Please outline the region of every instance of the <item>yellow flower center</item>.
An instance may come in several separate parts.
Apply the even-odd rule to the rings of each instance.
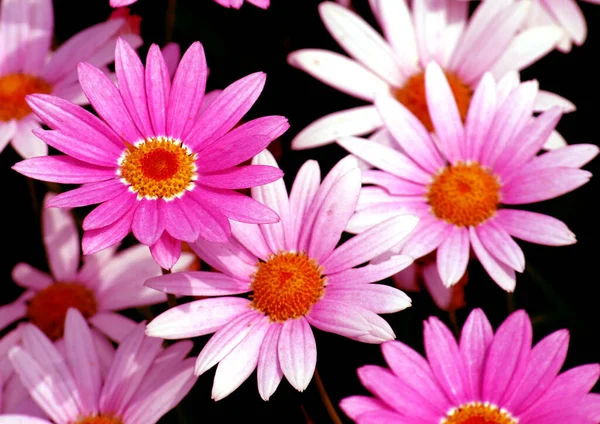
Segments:
[[[434,179],[430,185],[426,197],[432,209],[433,214],[437,217],[457,226],[475,226],[482,223],[493,216],[498,207],[500,200],[500,185],[496,177],[477,163],[459,163],[454,166],[448,166],[438,175]]]
[[[119,418],[107,415],[98,415],[94,416],[85,417],[75,422],[74,424],[123,424],[123,421]]]
[[[281,322],[293,318],[298,318],[307,314],[312,306],[321,298],[324,292],[325,278],[322,274],[322,269],[316,261],[310,258],[304,253],[281,252],[270,256],[266,262],[259,262],[257,271],[253,275],[253,280],[251,286],[253,292],[251,306],[269,316],[272,321]]]
[[[60,339],[63,335],[64,331],[64,323],[67,311],[70,307],[77,308],[86,319],[96,314],[97,308],[97,303],[93,292],[83,285],[75,283],[57,282],[38,292],[30,301],[27,310],[27,315],[30,321],[39,328],[52,340]]]
[[[511,416],[511,414],[506,411],[488,403],[476,402],[471,402],[452,409],[448,414],[447,417],[441,420],[439,424],[518,424],[518,420]]]
[[[425,85],[425,73],[422,72],[409,78],[402,88],[396,89],[393,93],[394,97],[416,116],[431,133],[434,130],[427,104]],[[452,73],[445,73],[451,89],[456,101],[460,116],[463,122],[465,121],[471,99],[473,94],[473,90]]]
[[[158,137],[148,139],[129,146],[119,160],[120,168],[119,172],[122,182],[130,186],[130,190],[138,194],[138,198],[171,200],[176,197],[180,197],[185,191],[193,189],[197,177],[195,163],[196,155],[179,141],[171,138]]]
[[[26,95],[38,93],[48,94],[52,91],[52,87],[48,83],[41,79],[31,75],[17,73],[0,77],[0,121],[6,122],[14,119],[18,120],[23,118],[32,112],[25,100]]]

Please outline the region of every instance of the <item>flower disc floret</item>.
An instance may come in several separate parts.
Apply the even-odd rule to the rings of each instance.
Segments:
[[[476,402],[467,403],[455,408],[451,409],[447,417],[441,420],[439,424],[518,424],[518,420],[512,417],[506,410],[499,408],[495,405],[485,402]]]
[[[477,163],[459,163],[445,167],[434,179],[427,190],[427,200],[435,216],[459,227],[477,226],[492,217],[498,208],[500,201],[500,184],[495,176],[489,171]]]
[[[6,122],[14,119],[19,120],[30,114],[32,112],[25,100],[26,95],[38,93],[49,94],[52,90],[51,85],[42,79],[28,74],[20,73],[15,73],[0,77],[0,121]]]
[[[119,160],[120,169],[119,170],[122,182],[129,185],[130,190],[138,194],[138,198],[171,200],[176,197],[180,197],[185,191],[193,189],[194,182],[197,178],[195,161],[197,156],[179,140],[162,137],[156,137],[144,140],[133,145],[129,145]]]
[[[312,307],[324,294],[325,278],[322,274],[322,268],[314,259],[310,259],[305,253],[283,252],[269,256],[266,262],[259,262],[257,270],[254,274],[251,286],[253,293],[251,306],[267,315],[272,321],[281,322],[306,315]]]
[[[123,424],[122,420],[116,417],[108,415],[104,415],[100,414],[100,415],[85,417],[75,422],[75,424]]]

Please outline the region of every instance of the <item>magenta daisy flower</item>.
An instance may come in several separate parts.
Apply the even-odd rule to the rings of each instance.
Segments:
[[[40,127],[40,121],[32,112],[25,99],[28,94],[39,93],[51,94],[79,104],[88,104],[77,81],[76,64],[82,61],[87,61],[99,67],[104,67],[114,61],[114,46],[118,35],[126,24],[124,19],[113,20],[93,26],[77,34],[67,41],[57,50],[51,53],[50,48],[53,35],[53,6],[51,0],[20,0],[18,1],[2,1],[0,7],[0,153],[10,141],[14,149],[23,157],[42,156],[48,154],[47,145],[32,134],[32,130]],[[128,40],[137,47],[143,43],[138,35],[127,35]]]
[[[51,275],[23,263],[16,264],[12,272],[13,280],[26,290],[15,302],[0,307],[0,330],[19,320],[26,320],[35,325],[53,341],[63,338],[65,316],[69,308],[75,308],[95,327],[94,338],[101,339],[103,334],[119,342],[137,325],[134,321],[114,312],[124,309],[166,302],[166,294],[143,286],[144,280],[161,274],[161,270],[144,246],[139,245],[116,252],[116,247],[84,258],[83,266],[79,269],[80,255],[80,242],[76,225],[68,210],[57,208],[44,208],[42,222],[43,238]],[[0,339],[0,375],[10,375],[10,368],[4,359],[9,349],[19,343],[22,326],[20,326]],[[174,269],[187,270],[194,260],[194,254],[184,254]],[[45,198],[45,204],[55,196],[49,195]]]
[[[9,415],[0,416],[0,423],[39,424],[151,424],[155,423],[167,412],[177,405],[193,386],[196,380],[193,369],[195,358],[185,358],[193,345],[189,342],[182,342],[163,349],[161,339],[144,337],[144,322],[131,331],[119,346],[107,374],[102,374],[96,349],[92,340],[92,334],[83,316],[76,309],[70,309],[67,314],[65,328],[65,348],[63,353],[35,326],[27,324],[23,331],[24,346],[11,349],[9,356],[22,382],[34,400],[52,421],[23,416]]]
[[[464,126],[448,82],[440,67],[432,61],[426,71],[426,94],[436,135],[428,132],[420,121],[403,105],[387,96],[378,97],[376,104],[384,122],[396,141],[395,149],[355,137],[341,138],[338,143],[357,156],[381,170],[364,171],[363,182],[374,186],[363,188],[355,216],[349,222],[348,231],[358,232],[399,213],[412,213],[420,217],[419,225],[402,249],[402,253],[419,258],[437,249],[437,268],[443,282],[448,286],[456,284],[465,272],[471,249],[491,277],[505,290],[512,291],[515,286],[515,271],[523,272],[525,261],[523,253],[512,237],[544,245],[566,245],[575,243],[575,237],[562,222],[545,215],[503,207],[538,202],[565,194],[586,183],[592,175],[580,168],[598,154],[598,146],[582,144],[561,148],[536,156],[559,120],[562,112],[556,107],[534,118],[532,111],[537,92],[537,82],[532,81],[521,84],[510,92],[495,83],[491,75],[485,75],[473,96],[473,102]]]
[[[361,383],[376,397],[354,396],[343,399],[340,405],[346,414],[359,424],[410,424],[510,424],[597,423],[600,419],[600,395],[589,393],[600,375],[600,364],[591,364],[580,366],[559,374],[567,354],[569,335],[567,330],[556,331],[532,347],[532,328],[530,319],[524,311],[518,311],[510,315],[495,333],[483,312],[477,308],[468,316],[458,344],[449,329],[434,316],[424,323],[424,343],[426,358],[401,342],[392,341],[382,344],[382,352],[390,369],[372,365],[359,368],[358,373]]]
[[[134,50],[120,38],[116,50],[116,69],[118,88],[97,68],[87,63],[79,64],[79,79],[85,93],[102,119],[62,99],[47,95],[28,96],[29,105],[52,130],[35,132],[36,136],[67,155],[34,158],[17,163],[13,169],[32,178],[60,183],[83,183],[83,187],[58,195],[48,203],[50,207],[73,207],[101,203],[83,221],[84,236],[82,242],[84,254],[97,252],[120,241],[131,231],[140,242],[149,246],[155,260],[164,268],[171,268],[181,253],[181,241],[194,242],[199,238],[225,243],[230,237],[229,219],[254,223],[272,223],[280,220],[276,213],[262,204],[235,191],[274,181],[283,175],[280,169],[266,166],[237,166],[260,152],[288,128],[287,118],[270,116],[253,120],[232,129],[251,107],[261,92],[266,78],[263,73],[251,74],[226,88],[202,112],[207,70],[202,44],[193,43],[181,60],[172,82],[164,58],[156,44],[150,48],[145,69]]]
[[[489,71],[498,79],[509,73],[525,68],[553,49],[562,33],[558,26],[546,25],[519,32],[528,13],[529,2],[484,1],[480,4],[471,17],[467,18],[468,4],[457,0],[442,1],[412,0],[412,7],[407,0],[370,0],[371,8],[383,31],[383,37],[356,13],[338,4],[328,1],[320,4],[319,9],[322,19],[331,35],[351,57],[320,49],[303,49],[288,55],[288,62],[334,88],[372,104],[378,94],[390,95],[402,103],[432,132],[433,127],[425,96],[424,71],[429,61],[435,61],[442,66],[458,104],[461,120],[466,118],[474,91],[484,73]],[[333,113],[317,120],[301,131],[291,142],[294,149],[312,148],[327,144],[342,136],[364,135],[382,127],[383,123],[373,104]],[[535,111],[541,111],[558,104],[566,111],[576,110],[572,103],[552,93],[538,92]],[[550,140],[551,145],[558,142]]]
[[[147,328],[147,335],[171,339],[194,337],[215,332],[198,357],[195,372],[200,375],[218,363],[212,393],[213,399],[219,400],[231,393],[258,367],[258,391],[265,401],[274,393],[283,376],[298,390],[303,391],[311,380],[316,364],[316,346],[311,326],[365,343],[378,343],[395,338],[392,328],[378,314],[396,312],[410,306],[410,299],[397,288],[369,283],[389,277],[412,263],[412,258],[397,254],[386,261],[354,269],[400,243],[415,226],[418,219],[409,215],[394,217],[336,247],[356,204],[360,189],[360,172],[353,157],[349,156],[338,163],[321,183],[318,163],[309,161],[300,169],[289,195],[282,180],[252,190],[252,195],[278,211],[281,217],[280,223],[268,225],[233,224],[233,239],[225,245],[199,240],[193,248],[200,258],[221,272],[184,272],[151,279],[145,283],[150,287],[175,294],[199,296],[216,296],[171,308],[150,322]],[[271,154],[265,151],[254,159],[255,163],[277,166]],[[248,298],[219,296],[251,293]]]

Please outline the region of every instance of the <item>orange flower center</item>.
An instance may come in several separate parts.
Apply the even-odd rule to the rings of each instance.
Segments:
[[[434,179],[430,185],[426,196],[435,216],[457,226],[475,226],[482,223],[493,216],[498,207],[500,200],[499,192],[500,185],[496,177],[477,163],[459,163],[454,166],[448,166],[438,175]]]
[[[394,90],[393,95],[400,102],[419,119],[430,132],[434,131],[427,104],[425,86],[425,71],[411,77],[401,88]],[[460,116],[463,122],[465,121],[470,103],[473,93],[472,89],[452,73],[445,73],[451,89],[456,101]]]
[[[269,316],[272,321],[281,322],[293,318],[298,318],[307,314],[312,306],[321,298],[324,292],[325,278],[322,274],[322,269],[316,261],[310,258],[304,253],[281,252],[270,256],[266,262],[259,262],[257,271],[253,275],[253,280],[251,286],[253,292],[251,306]]]
[[[452,409],[448,414],[447,417],[442,419],[440,424],[518,424],[518,420],[513,417],[506,411],[488,403],[475,402],[471,402]]]
[[[123,421],[119,418],[107,415],[99,415],[95,416],[85,417],[75,422],[74,424],[123,424]]]
[[[64,331],[64,323],[67,311],[71,307],[78,309],[86,319],[92,316],[97,312],[96,300],[93,292],[83,285],[75,283],[57,282],[40,291],[30,300],[27,311],[27,314],[31,322],[39,328],[52,340],[60,339],[63,335]]]
[[[119,160],[121,181],[130,186],[130,190],[138,194],[138,199],[144,198],[153,199],[161,198],[167,200],[171,200],[176,197],[180,197],[186,190],[191,190],[194,186],[193,180],[197,179],[195,161],[196,155],[179,141],[171,138],[158,137],[145,140],[129,146]]]
[[[17,73],[0,77],[0,120],[5,122],[14,119],[18,120],[23,118],[32,112],[25,100],[26,95],[38,93],[48,94],[52,91],[52,87],[48,83],[41,79],[31,75]]]

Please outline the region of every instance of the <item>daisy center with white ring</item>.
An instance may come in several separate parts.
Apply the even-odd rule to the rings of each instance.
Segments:
[[[471,402],[452,409],[447,416],[440,421],[440,424],[518,424],[518,420],[513,417],[510,413],[503,409],[499,408],[495,405],[485,402]]]

